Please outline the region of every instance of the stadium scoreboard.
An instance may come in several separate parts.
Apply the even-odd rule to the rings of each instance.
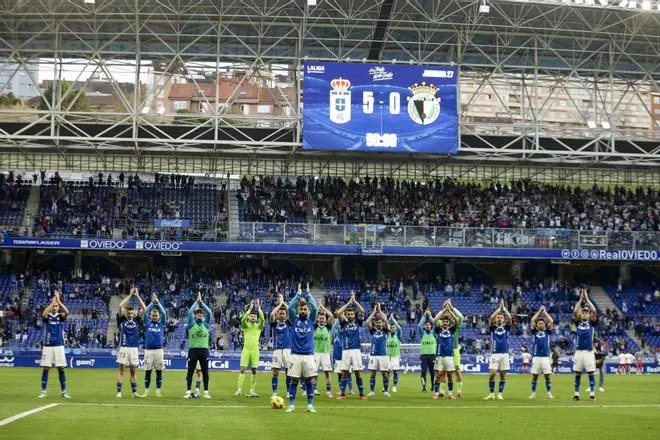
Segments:
[[[459,138],[457,96],[458,69],[450,66],[424,66],[384,64],[314,63],[308,61],[304,66],[303,103],[303,148],[319,150],[371,151],[411,153],[457,153]]]

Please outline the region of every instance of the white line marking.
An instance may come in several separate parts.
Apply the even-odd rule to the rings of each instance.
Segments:
[[[52,408],[59,405],[59,403],[54,403],[35,408],[31,410],[25,411],[5,419],[0,420],[0,426],[4,426],[13,422],[20,419],[42,411]]]
[[[595,403],[586,405],[576,404],[542,405],[484,405],[458,405],[454,406],[440,405],[436,405],[443,410],[452,409],[492,409],[496,410],[503,409],[552,409],[557,408],[588,409],[595,408],[599,409],[616,408],[660,408],[660,404],[609,404],[600,405]],[[167,404],[137,404],[103,403],[64,403],[61,405],[73,406],[124,407],[167,408],[178,408],[199,409],[203,408],[216,409],[220,408],[225,409],[272,409],[266,405],[261,406],[235,405],[196,405],[192,402],[191,405]],[[373,406],[369,405],[361,406],[346,406],[340,405],[328,407],[323,405],[322,409],[332,410],[339,409],[361,410],[376,409],[380,410],[385,409],[403,410],[412,409],[433,409],[435,405],[431,404],[427,406],[405,406],[383,405]]]

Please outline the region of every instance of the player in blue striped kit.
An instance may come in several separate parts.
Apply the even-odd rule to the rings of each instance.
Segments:
[[[41,379],[42,393],[37,397],[42,398],[47,397],[47,387],[49,370],[54,364],[58,370],[61,392],[61,396],[66,399],[71,398],[66,389],[66,379],[65,375],[66,361],[64,347],[64,324],[69,314],[69,310],[63,304],[60,297],[59,292],[55,291],[53,299],[49,305],[42,311],[42,318],[45,324],[46,336],[43,346],[41,360],[40,364],[43,369]]]
[[[597,321],[597,312],[595,307],[589,299],[586,289],[583,288],[580,299],[576,304],[573,311],[576,328],[574,338],[574,345],[575,349],[573,369],[575,373],[574,394],[573,400],[579,401],[580,397],[579,394],[582,371],[586,369],[589,379],[589,385],[590,399],[595,401],[595,373],[596,367],[594,347],[595,332],[595,328]]]
[[[141,322],[134,318],[138,317],[142,319],[146,307],[139,295],[137,287],[132,287],[129,295],[120,302],[119,309],[118,325],[120,333],[120,346],[117,355],[117,362],[119,365],[119,371],[116,385],[117,391],[117,398],[121,398],[124,378],[125,366],[129,365],[131,389],[133,397],[139,397],[137,393],[136,372],[138,361],[138,349],[140,341],[140,332]],[[133,307],[128,305],[131,297],[135,297],[140,305],[140,309],[136,311]]]
[[[161,398],[162,374],[165,365],[164,358],[164,341],[166,321],[167,319],[165,310],[154,292],[151,303],[146,308],[144,316],[144,336],[145,354],[144,363],[145,375],[144,384],[145,390],[142,397],[148,397],[151,381],[152,370],[156,369],[156,396]]]
[[[390,397],[389,390],[389,360],[387,356],[386,344],[388,331],[385,327],[387,316],[382,312],[380,304],[376,304],[372,313],[367,319],[366,323],[371,335],[371,346],[368,367],[371,373],[370,382],[370,391],[368,396],[375,396],[376,373],[380,371],[382,375],[384,394],[386,397]]]
[[[280,370],[283,369],[286,374],[290,362],[291,346],[291,324],[288,318],[288,306],[284,301],[283,296],[279,295],[277,306],[274,308],[270,315],[270,324],[273,335],[272,374],[272,397],[277,396],[278,383]],[[286,375],[286,386],[287,394],[290,387],[291,379]]]
[[[333,362],[333,370],[337,375],[339,389],[341,389],[342,373],[343,369],[342,364],[343,338],[339,330],[339,320],[335,319],[332,326],[332,332],[333,350],[332,354]],[[348,378],[348,387],[350,395],[354,395],[352,377],[349,373]],[[341,394],[341,391],[338,391],[337,394]]]
[[[454,401],[453,388],[453,381],[450,377],[456,368],[454,360],[454,335],[457,330],[458,317],[454,314],[451,304],[446,302],[444,309],[439,312],[434,319],[437,343],[436,356],[434,364],[435,375],[433,400],[437,400],[440,397],[444,397],[444,390],[440,388],[443,387],[446,381],[448,388],[449,399]]]
[[[495,377],[499,369],[500,378],[497,399],[503,401],[503,391],[505,387],[506,379],[506,374],[510,367],[510,362],[508,350],[508,338],[511,330],[512,318],[505,306],[504,299],[501,299],[499,307],[490,317],[490,331],[492,340],[491,347],[492,352],[489,362],[489,393],[483,400],[490,400],[495,399],[494,386],[495,388]]]
[[[291,384],[289,390],[290,405],[285,412],[290,413],[295,410],[297,387],[301,377],[305,377],[307,400],[307,411],[313,413],[317,412],[313,405],[315,385],[317,373],[316,364],[314,360],[314,344],[315,324],[317,316],[318,307],[308,288],[304,295],[300,289],[290,302],[288,309],[291,326],[291,354],[290,363],[287,375],[291,377]]]
[[[529,398],[536,399],[536,390],[538,377],[540,373],[544,374],[545,378],[547,397],[553,399],[551,391],[551,376],[552,370],[550,356],[550,337],[553,327],[553,319],[547,312],[543,305],[536,314],[531,318],[533,343],[532,348],[532,364],[531,369],[532,379],[531,386],[532,392]]]

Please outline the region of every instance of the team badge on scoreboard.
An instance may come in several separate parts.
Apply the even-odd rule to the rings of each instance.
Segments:
[[[413,95],[407,98],[408,102],[407,108],[410,118],[416,123],[420,125],[429,125],[436,121],[440,115],[440,98],[436,97],[438,89],[435,85],[424,82],[412,84],[409,88]]]
[[[351,93],[349,90],[351,83],[348,79],[337,78],[330,81],[333,90],[330,91],[329,112],[329,117],[332,122],[339,124],[343,124],[348,123],[351,119]]]

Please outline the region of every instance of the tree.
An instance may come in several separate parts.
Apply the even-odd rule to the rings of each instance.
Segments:
[[[7,93],[9,94],[4,94],[0,95],[0,106],[4,107],[9,106],[14,106],[19,105],[21,104],[21,100],[15,96],[12,92]]]
[[[83,91],[78,97],[79,89],[72,88],[71,82],[63,81],[59,83],[60,85],[60,96],[64,97],[59,108],[72,112],[91,112],[88,96]],[[39,110],[48,110],[53,101],[53,89],[54,85],[51,85],[43,94],[39,103]]]

